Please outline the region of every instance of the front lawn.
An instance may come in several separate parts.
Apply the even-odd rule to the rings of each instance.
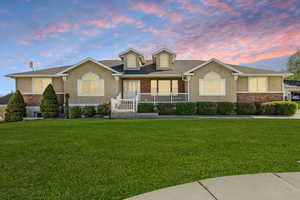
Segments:
[[[296,162],[300,157],[300,120],[272,119],[150,119],[128,120],[79,119],[77,120],[50,120],[10,123],[0,123],[0,199],[20,199],[24,200],[41,199],[89,199],[121,199],[160,188],[189,182],[210,177],[238,174],[268,172],[300,171],[300,164]]]

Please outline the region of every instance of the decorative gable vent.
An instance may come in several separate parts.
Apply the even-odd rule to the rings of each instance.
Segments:
[[[129,49],[125,51],[120,54],[119,55],[119,56],[124,63],[124,70],[139,70],[141,66],[145,64],[145,60],[143,54],[142,54],[135,50],[130,48],[131,49]]]

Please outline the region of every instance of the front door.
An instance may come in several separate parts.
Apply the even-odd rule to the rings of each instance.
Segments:
[[[135,98],[137,93],[141,92],[140,91],[140,80],[123,80],[123,98],[128,99]]]

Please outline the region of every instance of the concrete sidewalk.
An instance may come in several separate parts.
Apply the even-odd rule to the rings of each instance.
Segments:
[[[130,198],[126,200],[300,200],[300,172],[298,173],[271,173],[259,174],[245,175],[231,176],[207,179],[163,189],[147,193]]]

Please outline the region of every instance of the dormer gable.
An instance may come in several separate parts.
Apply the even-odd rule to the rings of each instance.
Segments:
[[[166,70],[170,69],[172,65],[175,61],[176,58],[176,54],[172,51],[168,49],[164,48],[157,51],[152,54],[153,64],[157,65],[156,66],[156,70]]]
[[[119,54],[119,56],[124,63],[124,70],[139,70],[142,65],[145,64],[145,60],[143,54],[131,48]]]

